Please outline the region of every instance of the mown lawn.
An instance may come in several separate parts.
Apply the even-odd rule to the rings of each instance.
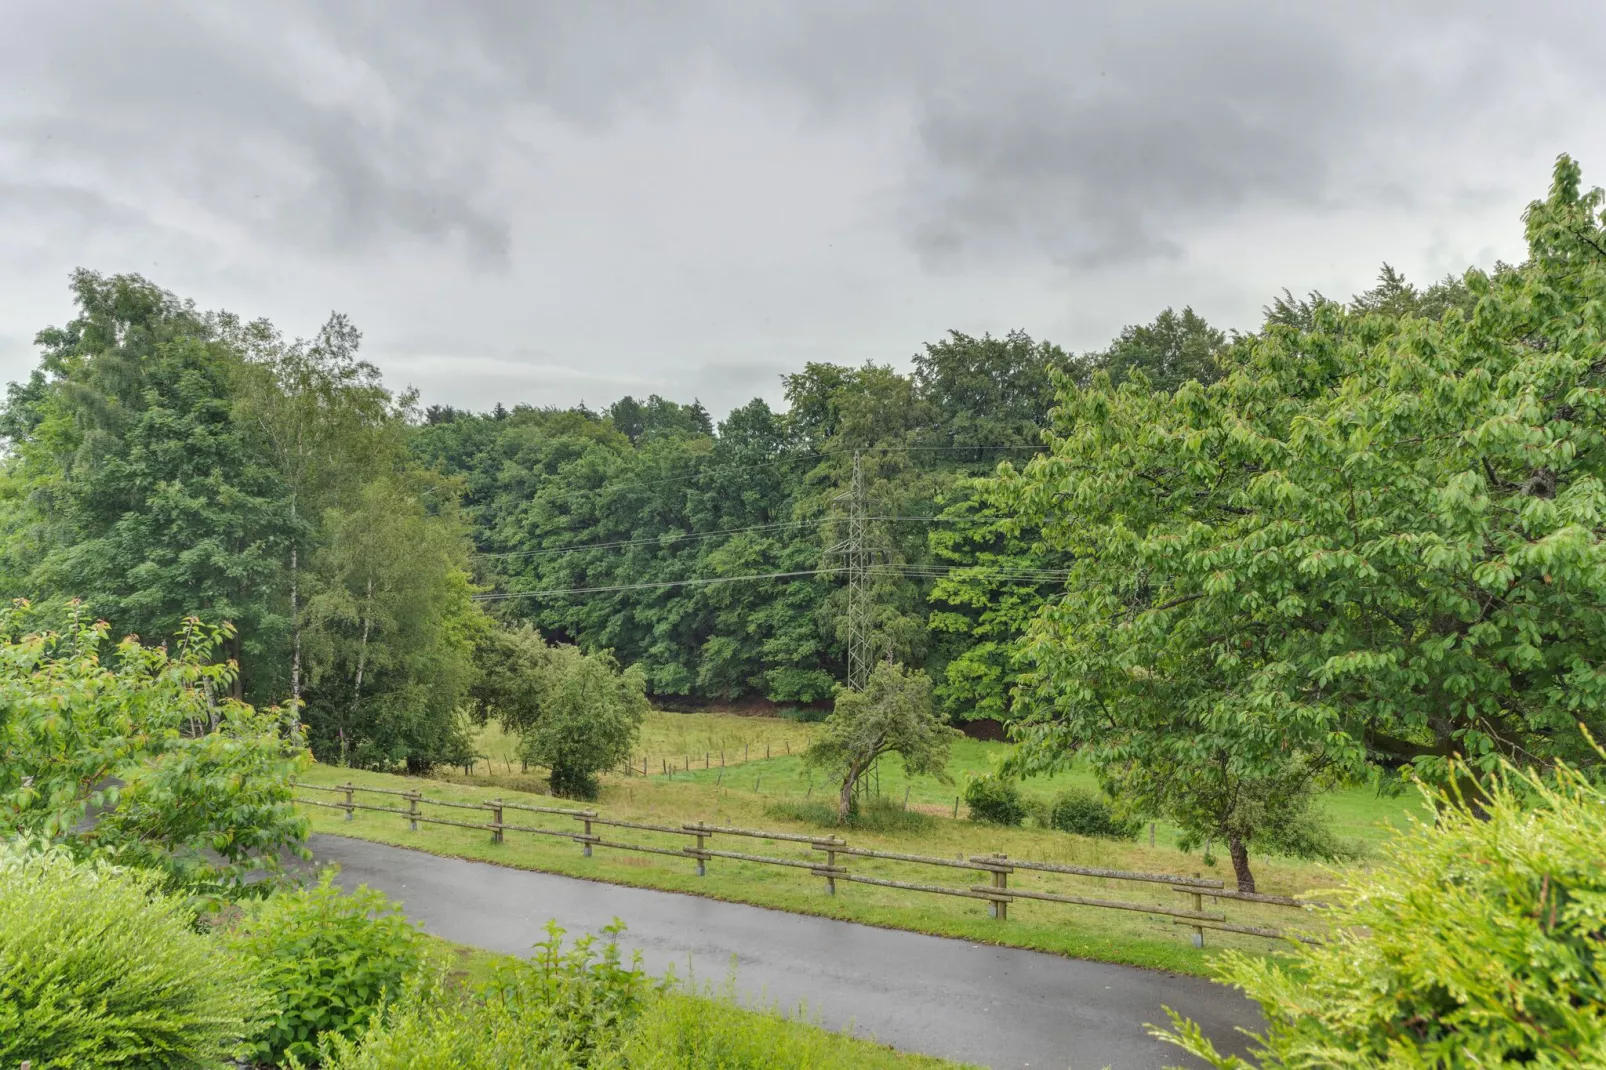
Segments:
[[[653,887],[868,923],[1194,974],[1208,974],[1210,960],[1223,946],[1262,950],[1276,946],[1264,938],[1209,930],[1203,952],[1190,946],[1190,929],[1169,917],[1067,904],[1016,901],[1006,922],[991,919],[985,901],[840,882],[835,897],[808,870],[719,858],[709,860],[705,877],[697,877],[693,860],[598,847],[590,859],[569,838],[509,832],[503,845],[491,844],[488,831],[426,824],[411,833],[403,816],[360,812],[352,823],[332,809],[308,807],[317,831],[362,837],[443,854],[626,884]],[[1162,825],[1151,848],[1147,835],[1130,844],[1090,839],[1044,828],[994,828],[951,816],[955,788],[926,777],[905,780],[895,758],[882,767],[881,791],[900,802],[907,787],[911,809],[928,810],[908,829],[837,830],[852,846],[950,858],[1002,853],[1015,858],[1102,868],[1232,879],[1223,862],[1211,869],[1198,854],[1177,851],[1171,831]],[[822,836],[824,828],[778,815],[777,805],[832,793],[792,755],[673,775],[606,777],[598,811],[612,818],[675,826],[697,822]],[[430,798],[480,803],[497,796],[539,805],[574,805],[513,789],[540,787],[540,775],[417,779],[317,766],[305,777],[309,784],[333,785],[349,778],[357,784],[421,790]],[[1011,887],[1177,908],[1192,905],[1167,885],[1018,871],[1009,878]],[[1349,836],[1375,841],[1387,833],[1375,824],[1401,820],[1407,802],[1353,790],[1329,800],[1336,827]],[[1344,869],[1263,856],[1254,861],[1262,892],[1298,895],[1342,883]],[[842,858],[856,873],[901,881],[965,888],[987,883],[986,873],[858,858]],[[1319,919],[1285,908],[1206,899],[1206,909],[1220,909],[1234,924],[1319,927]],[[717,850],[820,861],[804,844],[720,836],[707,845]],[[983,772],[1004,746],[966,740],[955,745],[953,773]],[[654,832],[596,826],[603,839],[679,850],[690,838]],[[579,832],[579,822],[555,815],[518,814],[509,809],[504,821]],[[1074,771],[1047,781],[1028,781],[1026,792],[1042,797],[1092,778]],[[486,820],[472,812],[425,809],[424,813],[470,821]],[[396,806],[397,799],[368,796],[366,801]],[[325,792],[303,792],[333,802],[340,796]]]

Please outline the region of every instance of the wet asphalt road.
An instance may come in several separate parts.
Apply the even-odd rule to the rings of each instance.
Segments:
[[[505,953],[526,953],[553,918],[573,936],[599,930],[617,917],[629,926],[621,945],[641,951],[646,965],[656,975],[672,966],[683,979],[689,962],[699,981],[724,982],[734,963],[736,987],[743,997],[790,1008],[806,1003],[810,1016],[833,1029],[849,1028],[895,1047],[998,1068],[1146,1069],[1185,1064],[1181,1051],[1148,1037],[1143,1024],[1166,1022],[1162,1003],[1198,1021],[1223,1050],[1244,1050],[1233,1026],[1259,1026],[1258,1010],[1235,992],[1196,978],[867,926],[686,895],[625,887],[442,857],[355,839],[316,834],[310,844],[319,861],[340,863],[342,885],[368,884],[404,902],[408,914],[433,934],[455,942]]]

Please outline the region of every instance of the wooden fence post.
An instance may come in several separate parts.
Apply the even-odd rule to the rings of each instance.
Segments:
[[[1008,919],[1008,902],[1001,899],[992,901],[992,915],[995,920],[1003,921]],[[1002,869],[993,871],[993,887],[1000,891],[1006,890],[1008,873]],[[1003,854],[994,854],[994,859],[1001,863],[1008,857]]]
[[[494,827],[492,831],[492,844],[500,844],[504,842],[503,817],[503,801],[499,798],[491,801],[493,812]]]
[[[584,821],[584,833],[587,838],[583,845],[583,856],[588,858],[593,856],[592,845],[589,838],[592,836],[592,824],[589,816],[585,816]]]
[[[703,854],[705,846],[705,834],[699,829],[696,835],[696,848],[698,852],[697,863],[697,874],[700,878],[706,876],[706,860]]]
[[[826,851],[827,867],[831,872],[826,876],[827,890],[828,894],[833,896],[837,893],[834,873],[836,866],[836,851],[829,846]],[[834,845],[837,841],[833,836],[830,842]]]
[[[410,830],[416,832],[418,828],[417,820],[419,815],[419,802],[421,798],[421,792],[415,791],[408,793],[409,805],[408,817]]]
[[[345,797],[344,807],[345,813],[344,819],[349,822],[354,820],[354,785],[348,782],[347,784],[342,786]]]
[[[1193,928],[1193,943],[1196,948],[1204,948],[1204,930],[1202,926],[1196,924]],[[1193,909],[1195,913],[1203,913],[1203,895],[1199,892],[1192,893]],[[1203,876],[1201,872],[1196,871],[1194,876],[1198,878]]]

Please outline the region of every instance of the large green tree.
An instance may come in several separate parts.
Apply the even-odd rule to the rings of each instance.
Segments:
[[[282,581],[283,555],[292,527],[278,474],[253,447],[232,413],[241,354],[231,340],[239,325],[229,317],[204,313],[136,275],[105,276],[80,270],[71,279],[79,314],[64,326],[40,331],[41,365],[26,384],[12,384],[3,424],[9,445],[10,569],[24,591],[85,597],[121,631],[153,637],[171,635],[188,616],[235,624],[228,654],[241,664],[236,689],[270,677],[289,625],[277,592]]]
[[[1475,306],[1456,303],[1437,318],[1321,303],[1306,328],[1278,323],[1236,345],[1220,382],[1159,392],[1140,374],[1117,387],[1105,376],[1062,390],[1051,455],[1034,460],[1011,483],[1017,508],[1074,558],[1067,594],[1038,615],[1029,640],[1035,721],[1028,756],[1050,764],[1078,752],[1143,805],[1229,839],[1241,882],[1250,883],[1245,831],[1232,808],[1293,776],[1359,775],[1370,762],[1442,777],[1459,754],[1475,775],[1504,757],[1538,766],[1562,758],[1592,761],[1576,723],[1606,730],[1606,421],[1606,362],[1606,238],[1599,191],[1581,192],[1577,166],[1562,158],[1549,196],[1528,209],[1529,260],[1522,268],[1464,277]]]

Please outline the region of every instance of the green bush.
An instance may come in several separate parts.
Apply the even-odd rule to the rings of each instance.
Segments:
[[[829,707],[821,706],[811,706],[807,707],[787,707],[779,710],[779,717],[798,723],[820,723],[827,719],[832,711]]]
[[[509,960],[499,965],[489,981],[470,992],[454,991],[439,971],[411,987],[392,1009],[372,1019],[360,1037],[328,1035],[322,1049],[324,1070],[456,1070],[463,1067],[529,1067],[538,1070],[597,1070],[624,1066],[618,1049],[653,996],[665,986],[649,979],[637,958],[624,962],[615,939],[624,927],[617,922],[603,931],[608,939],[599,947],[595,937],[582,937],[566,950],[563,946],[563,930],[550,923],[549,935],[529,961]]]
[[[235,1053],[242,1039],[260,1024],[268,1004],[247,970],[193,928],[194,914],[182,899],[157,892],[158,873],[121,870],[101,863],[75,863],[61,850],[28,855],[15,845],[0,850],[0,1066],[15,1067],[28,1060],[36,1070],[66,1067],[200,1068],[217,1066]]]
[[[1156,1032],[1220,1068],[1366,1067],[1447,1068],[1510,1066],[1606,1067],[1606,870],[1601,865],[1602,830],[1606,828],[1606,795],[1573,769],[1561,768],[1553,785],[1508,772],[1494,780],[1481,819],[1465,807],[1443,800],[1435,824],[1417,823],[1386,848],[1387,863],[1360,875],[1334,912],[1333,934],[1322,946],[1296,946],[1282,959],[1231,953],[1222,962],[1223,977],[1260,1003],[1269,1026],[1252,1063],[1218,1053],[1194,1024],[1174,1017],[1177,1033]]]
[[[351,1037],[363,1030],[387,996],[394,997],[424,963],[426,939],[384,893],[362,887],[348,894],[333,885],[327,872],[315,886],[282,891],[263,901],[251,904],[223,939],[259,977],[274,1001],[274,1019],[253,1036],[252,1054],[260,1060],[277,1063],[289,1056],[305,1059],[316,1055],[320,1037],[330,1035]]]
[[[1131,840],[1137,836],[1141,826],[1140,822],[1122,819],[1117,816],[1107,799],[1093,792],[1083,789],[1070,789],[1057,796],[1049,815],[1049,822],[1052,827],[1061,831],[1087,836],[1119,840]]]
[[[984,823],[1007,826],[1019,826],[1028,813],[1016,783],[992,776],[971,781],[965,788],[964,797],[972,820]]]

